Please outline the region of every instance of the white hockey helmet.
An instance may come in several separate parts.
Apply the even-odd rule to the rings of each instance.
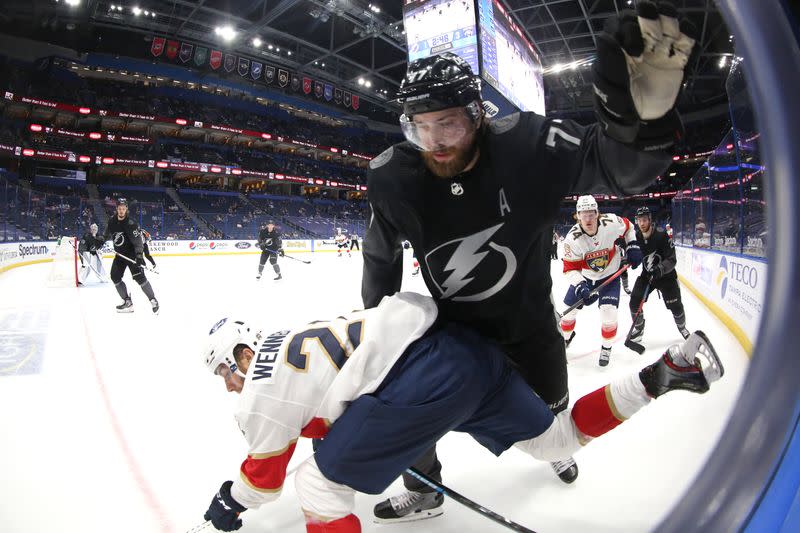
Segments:
[[[90,231],[95,232],[99,231],[98,230],[98,226],[96,223],[92,223],[90,226]]]
[[[223,318],[212,327],[203,354],[205,364],[212,373],[216,373],[218,366],[224,364],[229,367],[231,371],[242,377],[245,377],[235,360],[233,353],[235,347],[241,343],[256,351],[262,337],[260,332],[249,326],[244,321],[227,318]]]
[[[578,198],[576,205],[576,212],[579,213],[583,211],[598,211],[598,205],[596,201],[592,195],[583,195]]]

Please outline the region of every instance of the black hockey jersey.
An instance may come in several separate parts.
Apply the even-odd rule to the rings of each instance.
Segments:
[[[643,255],[643,263],[644,273],[647,274],[660,264],[662,273],[662,278],[678,278],[675,269],[677,261],[673,240],[667,235],[666,231],[660,228],[655,228],[648,239],[645,238],[641,231],[637,228],[636,233],[636,237]]]
[[[551,302],[550,253],[553,226],[563,197],[573,193],[608,193],[618,195],[640,192],[671,164],[666,152],[642,153],[606,137],[596,125],[584,127],[570,121],[553,120],[531,113],[518,113],[491,122],[480,138],[480,156],[474,169],[450,179],[437,178],[428,172],[419,153],[408,143],[397,144],[372,160],[368,174],[368,189],[372,212],[363,247],[364,265],[362,295],[365,307],[376,306],[383,296],[399,291],[402,277],[402,240],[409,239],[420,262],[425,282],[445,318],[465,323],[478,331],[505,343],[540,334],[541,328],[551,328],[552,320],[542,321],[542,317],[555,313]]]
[[[258,239],[258,246],[263,250],[270,250],[276,252],[282,247],[282,242],[280,232],[275,228],[270,232],[265,228],[260,231]]]
[[[119,220],[115,213],[110,217],[106,227],[103,239],[105,241],[112,240],[115,251],[132,259],[136,256],[143,253],[143,243],[141,233],[137,223],[132,220],[127,215],[123,220]]]
[[[79,253],[88,252],[92,254],[96,254],[99,249],[102,248],[105,242],[99,235],[96,237],[87,231],[79,242]]]

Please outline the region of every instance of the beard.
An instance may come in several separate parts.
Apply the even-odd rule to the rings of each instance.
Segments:
[[[429,171],[437,177],[449,179],[454,177],[463,171],[472,160],[474,156],[477,145],[477,136],[469,145],[462,147],[454,147],[442,150],[426,151],[422,151],[421,154],[424,162]],[[453,155],[452,159],[443,162],[437,161],[432,154],[439,151],[447,153],[449,155]]]

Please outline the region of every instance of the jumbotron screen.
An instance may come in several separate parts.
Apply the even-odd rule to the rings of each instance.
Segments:
[[[468,61],[474,72],[479,72],[478,51],[474,0],[404,0],[404,25],[408,44],[409,62],[448,51],[456,54]]]
[[[522,31],[497,0],[478,0],[478,6],[481,48],[481,76],[504,96],[522,111],[532,111],[541,115],[545,115],[544,88],[541,61],[537,53]]]

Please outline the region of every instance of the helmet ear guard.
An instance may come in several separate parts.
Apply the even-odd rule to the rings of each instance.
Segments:
[[[234,349],[240,344],[245,345],[257,352],[258,345],[262,338],[261,332],[254,329],[243,321],[223,318],[212,327],[203,353],[204,362],[209,370],[215,374],[220,364],[226,365],[231,371],[244,378],[245,374],[241,370],[234,357]]]

